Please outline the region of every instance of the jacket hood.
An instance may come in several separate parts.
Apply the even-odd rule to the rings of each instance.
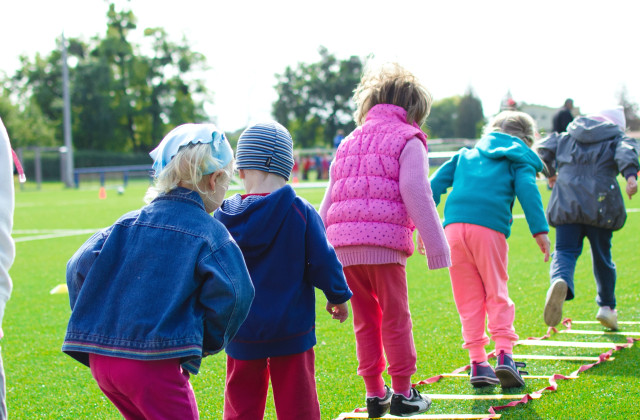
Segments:
[[[249,199],[251,196],[243,200],[241,195],[237,194],[225,200],[219,209],[215,211],[214,217],[223,223],[247,256],[255,256],[259,255],[270,247],[281,228],[296,197],[295,191],[289,184],[260,199],[254,201]]]
[[[475,147],[483,156],[493,159],[501,159],[505,158],[511,161],[519,163],[526,163],[532,165],[539,173],[543,168],[543,163],[534,151],[525,144],[521,139],[507,134],[496,132],[492,132],[482,137],[478,142]]]
[[[567,132],[580,143],[596,143],[613,138],[623,134],[622,130],[615,123],[600,121],[583,116],[575,119],[568,127]]]

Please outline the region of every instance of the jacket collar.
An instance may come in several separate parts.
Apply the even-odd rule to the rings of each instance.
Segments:
[[[166,200],[173,201],[178,201],[196,205],[200,207],[205,210],[204,204],[202,199],[199,193],[193,190],[181,187],[177,187],[167,193],[162,193],[152,201]]]

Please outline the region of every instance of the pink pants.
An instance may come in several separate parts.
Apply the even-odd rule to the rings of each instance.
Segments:
[[[91,353],[89,357],[91,372],[103,392],[127,420],[168,419],[182,420],[199,419],[198,409],[194,392],[189,381],[189,373],[182,369],[178,359],[144,361],[104,356]]]
[[[446,225],[445,231],[451,252],[452,265],[449,269],[455,303],[461,320],[464,343],[463,348],[467,348],[472,362],[483,362],[487,360],[485,346],[490,342],[485,330],[485,323],[488,317],[487,327],[496,346],[496,353],[503,351],[512,354],[513,344],[518,338],[513,325],[515,317],[515,305],[509,297],[507,285],[508,277],[507,267],[508,261],[508,245],[504,234],[482,226],[462,223]]]
[[[305,352],[291,355],[252,360],[240,360],[227,356],[227,369],[224,410],[224,420],[252,420],[263,419],[270,377],[273,392],[273,396],[278,420],[288,420],[301,419],[320,420],[320,410],[316,388],[314,367],[315,357],[313,347]]]
[[[388,373],[391,377],[394,392],[407,392],[411,387],[411,375],[416,372],[417,357],[412,332],[412,325],[409,307],[405,266],[398,264],[381,264],[379,265],[357,265],[344,267],[344,272],[349,286],[353,293],[351,300],[358,362],[358,374],[363,377],[368,394],[379,392],[384,386],[382,374],[386,367],[385,353],[389,364]]]

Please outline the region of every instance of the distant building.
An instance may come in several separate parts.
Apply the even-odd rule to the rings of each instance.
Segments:
[[[524,112],[530,115],[535,120],[541,135],[548,133],[552,130],[552,121],[554,114],[558,111],[559,107],[550,107],[542,105],[530,104],[523,102],[516,102],[513,98],[509,89],[501,101],[500,111],[507,110],[516,110]],[[572,111],[574,116],[580,115],[579,107],[574,107]]]
[[[519,110],[528,114],[535,120],[539,130],[541,134],[548,133],[552,130],[552,120],[555,113],[557,112],[558,108],[551,107],[540,105],[522,103]]]

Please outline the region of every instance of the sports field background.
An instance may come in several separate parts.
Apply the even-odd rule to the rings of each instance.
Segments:
[[[55,286],[65,282],[65,267],[68,259],[93,231],[109,225],[125,212],[141,206],[147,182],[130,183],[123,194],[117,194],[116,185],[107,185],[107,199],[98,199],[98,184],[83,184],[80,190],[66,189],[59,184],[44,184],[40,191],[29,183],[23,191],[17,187],[14,229],[17,256],[10,273],[14,282],[13,294],[7,306],[3,327],[2,354],[7,377],[7,394],[10,419],[118,419],[120,415],[99,390],[88,369],[62,353],[60,349],[70,311],[67,294],[49,294]],[[615,353],[615,361],[603,363],[583,373],[574,381],[560,381],[558,391],[544,394],[541,399],[502,411],[503,419],[637,418],[640,414],[640,343]],[[428,271],[425,259],[416,253],[408,262],[409,293],[418,358],[418,369],[413,382],[451,371],[468,363],[467,353],[461,346],[460,326],[446,270]],[[356,371],[355,345],[351,320],[339,325],[324,310],[324,295],[317,293],[317,316],[316,376],[323,419],[330,419],[364,405],[364,386]],[[509,239],[510,294],[516,305],[516,329],[521,339],[544,335],[547,329],[542,320],[542,311],[548,283],[548,266],[531,236],[517,204],[512,235]],[[614,234],[613,254],[618,270],[617,292],[619,320],[640,322],[640,212],[640,195],[627,202],[629,214],[626,226]],[[221,419],[225,370],[224,353],[204,359],[201,373],[192,379],[202,419]],[[565,304],[564,316],[577,320],[594,320],[597,309],[588,242],[576,270],[576,299]],[[472,388],[466,379],[446,378],[434,384],[418,387],[423,394],[445,394],[504,393],[500,387],[478,390]],[[486,413],[490,405],[503,405],[506,401],[465,401],[435,400],[429,413]],[[535,375],[568,374],[586,362],[546,361],[529,361],[526,370]],[[516,347],[515,354],[597,355],[605,350]],[[552,338],[557,340],[625,342],[626,338],[620,335],[565,336]],[[297,190],[317,208],[325,191],[321,188]],[[505,390],[511,393],[533,392],[548,385],[548,380],[531,379],[524,389]],[[268,401],[266,419],[276,419],[272,403]],[[639,332],[640,325],[623,325],[622,331]],[[545,205],[550,197],[545,185],[539,183]],[[604,330],[598,324],[581,329]]]

